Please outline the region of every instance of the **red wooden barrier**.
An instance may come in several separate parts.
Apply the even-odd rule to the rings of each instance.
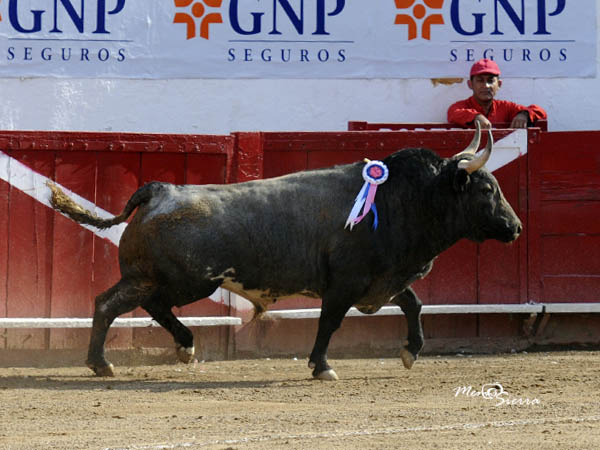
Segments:
[[[480,246],[464,240],[439,257],[430,276],[414,286],[426,304],[466,304],[546,302],[598,302],[600,289],[600,223],[596,209],[600,198],[600,157],[595,144],[600,132],[571,132],[549,133],[528,129],[529,153],[494,172],[506,195],[526,226],[522,237],[510,247],[490,241]],[[428,147],[447,157],[467,146],[473,130],[438,129],[412,131],[303,133],[236,133],[230,136],[194,136],[104,133],[0,132],[0,151],[36,172],[54,180],[112,213],[119,213],[130,195],[145,181],[158,180],[180,183],[223,183],[271,177],[295,171],[355,161],[365,158],[380,159],[403,147]],[[90,317],[94,297],[118,280],[117,247],[51,210],[8,181],[0,181],[0,317]],[[426,337],[518,336],[518,321],[497,321],[485,316],[425,317]],[[63,349],[86,348],[89,330],[0,330],[0,348]],[[169,346],[172,340],[162,330],[113,329],[109,335],[110,347]],[[229,315],[229,305],[206,301],[183,307],[179,315]],[[273,324],[274,328],[293,329],[295,338],[312,345],[314,324]],[[369,318],[387,325],[390,340],[399,338],[404,334],[395,318]],[[319,300],[295,299],[276,308],[321,306]],[[217,345],[226,346],[229,338],[227,329],[214,330]],[[360,332],[349,341],[358,342],[368,327],[355,322],[351,333]],[[500,129],[493,131],[496,142],[513,131]],[[33,177],[32,172],[10,171],[12,177]],[[238,350],[252,344],[240,342],[248,336],[238,335]],[[340,336],[352,337],[342,330]]]
[[[438,123],[434,122],[418,123],[377,123],[362,121],[348,121],[348,131],[380,131],[387,130],[391,131],[412,130],[454,129],[460,129],[464,127],[450,123]],[[541,129],[543,131],[547,131],[547,120],[539,120],[535,122],[534,126]],[[510,122],[506,122],[504,123],[497,123],[494,127],[498,129],[510,128]]]
[[[155,180],[182,183],[227,183],[232,172],[234,139],[230,136],[164,135],[99,133],[0,132],[0,149],[14,161],[19,161],[28,168],[68,188],[106,210],[118,215],[134,191],[145,182]],[[0,283],[0,314],[4,317],[91,317],[94,297],[114,284],[119,278],[117,247],[50,209],[4,181],[0,181]],[[3,348],[83,348],[87,346],[89,330],[8,330]],[[146,345],[149,332],[129,329],[112,329],[109,339],[112,346]],[[182,309],[182,313],[190,315],[228,315],[228,306],[211,302],[199,302]],[[33,177],[27,170],[17,170],[14,165],[8,172],[12,177]]]
[[[530,147],[529,154],[530,201],[529,212],[530,233],[529,272],[529,295],[531,300],[541,302],[598,302],[600,298],[600,154],[598,147],[600,131],[583,131],[579,132],[564,132],[542,133],[541,140]]]

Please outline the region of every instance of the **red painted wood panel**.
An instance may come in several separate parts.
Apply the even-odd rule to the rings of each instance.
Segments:
[[[600,223],[597,212],[600,199],[600,152],[596,149],[600,132],[573,132],[541,133],[529,130],[529,154],[498,171],[496,175],[507,197],[525,224],[525,232],[517,242],[507,247],[491,241],[480,246],[467,241],[460,243],[439,257],[429,278],[415,283],[415,288],[425,303],[470,303],[542,301],[597,301],[600,290]],[[369,158],[380,159],[402,147],[430,147],[447,158],[469,144],[473,131],[435,131],[430,132],[278,133],[238,133],[233,136],[187,136],[107,133],[27,132],[0,132],[0,148],[6,149],[26,164],[49,176],[53,175],[56,155],[56,180],[113,213],[118,213],[136,187],[151,179],[179,183],[220,183],[235,180],[241,181]],[[11,313],[75,317],[91,315],[94,296],[117,281],[116,247],[33,201],[19,191],[12,192],[7,183],[0,182],[0,317]],[[514,322],[504,326],[493,320],[461,316],[427,319],[426,328],[429,337],[500,336],[515,331]],[[87,346],[89,330],[39,330],[11,336],[9,346],[42,347],[45,342],[56,348],[78,348]],[[141,334],[131,342],[131,330],[119,330],[108,336],[112,346],[139,345],[169,346],[171,341],[162,330],[138,330]],[[229,306],[205,300],[179,310],[184,314],[225,314]],[[295,299],[278,307],[318,306],[319,300]],[[496,141],[510,132],[497,129],[494,133]],[[36,279],[22,275],[35,267]],[[0,337],[0,349],[5,345],[6,338]],[[44,241],[50,242],[46,248],[38,244]],[[19,262],[12,257],[18,250]],[[42,299],[28,305],[32,298]]]
[[[540,217],[540,221],[543,225],[544,235],[591,234],[595,234],[600,235],[600,202],[581,201],[567,202],[546,201],[541,204],[539,212]]]
[[[185,176],[186,154],[143,153],[141,156],[141,185],[145,184],[152,181],[158,181],[167,182],[175,184],[185,184]]]
[[[279,176],[299,171],[304,170],[310,165],[307,162],[307,154],[302,152],[277,152],[275,151],[271,153],[269,158],[265,159],[264,164],[264,178],[270,178]]]
[[[226,155],[210,154],[186,154],[185,184],[224,184],[227,180],[227,159]]]
[[[60,183],[110,212],[119,213],[131,195],[142,182],[156,179],[178,183],[222,183],[230,180],[232,173],[234,136],[160,135],[129,133],[14,132],[0,131],[0,147],[30,168]],[[95,295],[107,289],[119,279],[117,247],[39,203],[6,182],[0,181],[0,317],[91,317]],[[86,348],[89,338],[89,330],[11,330],[0,332],[0,347],[25,348]],[[132,330],[116,329],[109,334],[109,346],[120,347],[132,345]],[[219,305],[211,311],[216,314],[226,313],[225,305]]]
[[[232,169],[234,173],[230,180],[234,182],[242,182],[251,180],[264,178],[264,147],[263,133],[257,132],[244,132],[240,133],[235,133],[235,142],[234,163]]]
[[[542,195],[542,201],[600,201],[600,171],[587,170],[583,167],[576,171],[543,171],[541,187]]]
[[[54,232],[51,317],[91,317],[93,309],[92,277],[93,269],[93,233],[71,220],[59,214],[55,214]],[[96,153],[90,152],[58,152],[56,159],[56,169],[55,180],[63,186],[94,202],[97,171]],[[51,329],[50,334],[50,347],[59,349],[64,348],[85,348],[89,339],[89,330]]]
[[[366,158],[373,160],[381,160],[393,152],[381,150],[344,150],[312,152],[308,152],[308,169],[315,169],[327,167],[334,165],[347,164],[362,160]]]
[[[577,275],[591,275],[600,274],[600,235],[557,235],[555,236],[544,236],[542,239],[541,256],[542,260],[542,271],[544,275],[556,275],[560,274]]]
[[[539,145],[533,145],[530,151],[530,193],[529,216],[533,222],[529,242],[530,248],[529,271],[530,297],[535,300],[550,302],[587,302],[600,300],[600,222],[598,212],[600,204],[600,155],[596,144],[600,133],[596,132],[565,132],[542,134]]]
[[[597,303],[600,301],[599,297],[600,289],[600,275],[595,274],[593,275],[558,275],[552,276],[544,275],[542,279],[542,297],[546,303],[574,303],[578,302],[591,303]]]
[[[477,286],[477,244],[463,240],[444,252],[435,260],[433,269],[428,276],[430,283],[430,293],[429,304],[476,304],[478,299]]]
[[[566,131],[564,132],[541,133],[540,150],[538,156],[541,162],[539,168],[541,172],[556,170],[568,172],[576,172],[580,170],[600,171],[600,155],[598,152],[598,143],[600,139],[600,131]]]
[[[50,309],[50,299],[51,279],[50,274],[52,251],[52,211],[18,189],[11,189],[9,198],[8,227],[10,238],[8,250],[8,272],[6,313],[8,317],[46,317]],[[7,340],[7,348],[44,348],[47,342],[47,334],[45,330],[8,330],[6,334]],[[54,171],[54,159],[52,154],[39,155],[33,152],[12,152],[11,156],[16,160],[26,164],[45,176],[51,176]],[[9,169],[9,176],[23,178],[23,174]],[[27,175],[25,180],[33,185],[33,176]]]
[[[431,282],[432,278],[429,275],[423,279],[418,280],[411,285],[411,286],[417,295],[421,300],[425,304],[433,304],[431,292]],[[435,263],[434,268],[435,270]]]

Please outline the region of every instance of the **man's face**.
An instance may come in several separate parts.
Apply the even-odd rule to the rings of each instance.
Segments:
[[[472,89],[475,99],[480,103],[487,103],[493,100],[502,83],[498,76],[490,74],[480,74],[472,77],[468,82],[469,89]]]

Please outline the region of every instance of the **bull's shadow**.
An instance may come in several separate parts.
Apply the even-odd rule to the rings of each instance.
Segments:
[[[164,380],[164,373],[161,378],[149,376],[142,379],[125,380],[121,379],[101,379],[90,376],[56,375],[13,375],[0,377],[0,392],[10,390],[34,389],[38,390],[67,391],[81,390],[90,391],[145,391],[155,393],[183,390],[204,391],[209,394],[211,390],[228,389],[254,389],[274,387],[284,389],[296,389],[302,386],[309,386],[318,382],[311,377],[303,378],[294,377],[289,379],[267,380],[259,380],[209,381],[201,379],[202,373],[198,373],[198,381],[182,380]],[[384,376],[380,377],[370,377],[371,380],[385,380],[397,378],[392,376]],[[354,382],[365,377],[352,377],[345,380]],[[343,378],[340,382],[344,382]]]
[[[275,386],[286,389],[290,388],[295,389],[300,385],[304,385],[315,382],[310,378],[282,380],[257,380],[215,381],[166,380],[162,378],[145,377],[141,379],[124,380],[120,379],[101,379],[84,376],[79,377],[75,376],[51,375],[37,375],[33,376],[23,375],[21,376],[12,376],[0,377],[0,392],[5,390],[28,389],[66,391],[76,390],[99,391],[113,390],[118,391],[146,391],[156,393],[183,390],[204,390],[209,391],[215,389],[249,389],[264,388]]]

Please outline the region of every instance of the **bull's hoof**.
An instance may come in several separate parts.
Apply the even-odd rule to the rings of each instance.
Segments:
[[[406,369],[411,369],[416,359],[414,355],[409,351],[405,348],[402,348],[400,352],[400,356],[402,360],[403,364]]]
[[[177,349],[177,356],[179,360],[180,361],[187,364],[193,361],[194,357],[195,351],[194,347],[187,347],[179,346]]]
[[[330,369],[323,371],[313,377],[316,379],[327,381],[335,381],[339,380],[339,378],[336,373],[333,369]]]
[[[107,364],[109,365],[103,366],[96,366],[88,364],[88,367],[94,372],[96,376],[101,377],[114,377],[114,367],[112,363]]]

